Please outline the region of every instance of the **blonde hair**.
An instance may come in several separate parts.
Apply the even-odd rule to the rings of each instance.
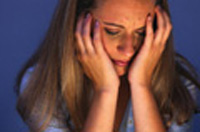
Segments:
[[[25,91],[18,97],[17,109],[24,121],[28,124],[31,131],[38,132],[43,131],[54,116],[65,122],[67,126],[71,131],[79,131],[82,129],[90,107],[92,94],[93,83],[84,73],[79,62],[77,60],[75,54],[75,43],[74,34],[75,24],[80,13],[90,10],[91,8],[95,8],[95,4],[93,0],[60,0],[48,31],[41,45],[35,53],[29,60],[19,73],[15,88],[18,95],[21,81],[26,69],[34,65],[35,67]],[[153,75],[151,84],[153,93],[155,97],[162,116],[166,123],[166,127],[169,126],[171,121],[174,120],[181,124],[187,121],[194,112],[195,108],[195,105],[193,100],[180,78],[181,75],[190,80],[198,87],[200,87],[195,71],[191,64],[182,56],[174,51],[172,32],[166,44],[166,49],[165,49]],[[157,1],[167,12],[170,17],[170,15],[167,0],[158,0]],[[189,70],[183,67],[180,62],[175,60],[176,57],[187,66]],[[30,120],[34,114],[38,117],[36,121]],[[70,118],[75,126],[75,130],[72,127],[69,123]],[[168,119],[164,118],[167,114]],[[68,112],[70,115],[66,116]]]

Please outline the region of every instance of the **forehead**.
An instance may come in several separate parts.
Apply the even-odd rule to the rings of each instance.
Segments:
[[[95,16],[101,19],[110,21],[114,21],[117,23],[125,25],[131,25],[135,24],[137,25],[139,24],[144,25],[145,19],[148,13],[152,13],[153,15],[154,4],[155,6],[155,0],[97,0],[97,8],[94,10]],[[142,23],[144,24],[141,24]]]

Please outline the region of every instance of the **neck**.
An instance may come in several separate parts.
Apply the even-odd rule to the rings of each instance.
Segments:
[[[128,96],[129,98],[130,94],[130,88],[127,78],[127,76],[124,76],[120,77],[120,83],[121,81],[119,91],[119,97],[121,95],[123,97],[127,97]]]

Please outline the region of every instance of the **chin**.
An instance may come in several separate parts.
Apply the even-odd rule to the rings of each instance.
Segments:
[[[126,74],[125,73],[125,72],[121,73],[117,73],[117,75],[120,77]]]
[[[115,68],[118,76],[122,76],[125,75],[126,71],[125,68],[123,68],[119,67],[121,68],[117,67]]]

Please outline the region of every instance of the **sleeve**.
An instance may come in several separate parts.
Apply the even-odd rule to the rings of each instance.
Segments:
[[[66,125],[62,122],[60,121],[56,118],[52,118],[50,122],[44,132],[70,132],[70,129],[66,127]],[[22,80],[20,86],[20,95],[26,87],[30,77],[34,69],[34,67],[29,67],[31,68],[28,68],[22,78]],[[70,124],[71,124],[73,125],[71,121],[70,120]],[[33,119],[34,121],[34,116]]]
[[[175,122],[173,122],[168,131],[169,132],[191,132],[197,131],[199,130],[195,130],[200,128],[196,127],[195,122],[200,119],[196,119],[198,118],[197,117],[199,118],[200,116],[199,116],[200,114],[194,114],[187,123],[185,123],[181,125],[179,125]],[[192,97],[197,105],[199,109],[200,107],[199,108],[200,99],[199,101],[200,92],[198,88],[189,80],[181,76],[181,80],[185,83],[184,84],[187,88],[192,96]]]
[[[20,91],[19,89],[21,95],[22,93],[26,87],[30,77],[34,69],[34,67],[31,67],[27,69],[22,78],[20,86]]]

